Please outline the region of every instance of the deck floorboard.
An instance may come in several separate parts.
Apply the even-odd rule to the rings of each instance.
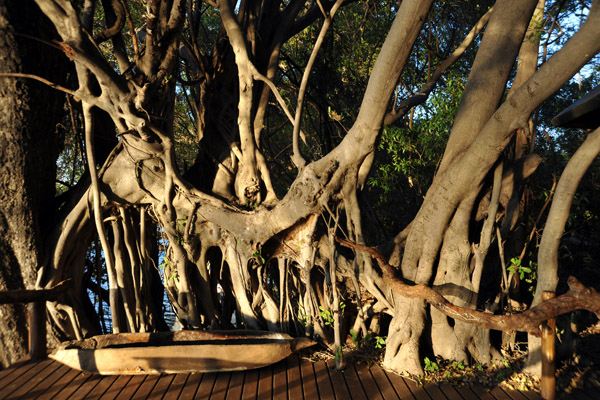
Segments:
[[[348,364],[343,371],[335,371],[335,361],[319,361],[314,363],[296,356],[291,357],[273,365],[254,370],[230,372],[164,374],[160,375],[104,376],[77,371],[50,359],[39,361],[22,360],[0,372],[0,399],[105,400],[126,400],[137,399],[170,400],[202,399],[211,400],[358,400],[428,400],[435,399],[458,400],[536,400],[542,398],[536,391],[523,392],[496,387],[488,390],[479,385],[461,386],[427,384],[422,386],[412,380],[389,372],[375,365]],[[595,389],[573,391],[573,398],[585,400],[599,398],[600,393]]]

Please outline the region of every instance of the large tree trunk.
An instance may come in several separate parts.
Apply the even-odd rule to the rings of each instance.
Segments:
[[[483,175],[489,172],[450,168],[452,164],[460,163],[462,155],[495,111],[502,96],[512,66],[535,5],[536,0],[528,0],[517,5],[509,1],[500,1],[496,4],[469,77],[439,171],[413,224],[408,239],[402,263],[402,271],[405,278],[420,284],[428,284],[434,276],[434,285],[440,285],[443,293],[464,306],[475,307],[479,288],[473,287],[470,267],[471,247],[468,237],[471,213],[476,197],[481,189]],[[388,347],[385,362],[388,368],[421,373],[419,342],[426,324],[425,303],[421,300],[397,298],[398,303],[408,303],[404,310],[412,309],[412,314],[399,313],[390,329],[389,336],[397,337]],[[465,361],[469,353],[482,361],[489,361],[489,350],[477,349],[482,346],[475,329],[460,322],[452,322],[435,310],[431,310],[432,326],[432,339],[435,343],[434,351],[445,358]],[[487,153],[488,165],[493,166],[496,155]],[[454,201],[448,201],[447,193],[457,193]],[[472,179],[466,180],[460,179],[470,175]],[[474,172],[480,176],[475,179]],[[456,183],[460,180],[464,186]]]
[[[404,278],[419,284],[430,284],[432,277],[435,284],[441,284],[443,293],[454,297],[460,290],[466,293],[459,300],[474,308],[478,293],[480,280],[474,273],[481,274],[481,270],[472,267],[468,231],[471,227],[470,217],[476,196],[482,189],[485,180],[518,128],[525,128],[530,114],[541,102],[568,80],[589,57],[597,52],[598,42],[583,40],[595,30],[592,22],[597,16],[598,10],[592,9],[589,19],[579,32],[550,60],[512,95],[508,100],[498,107],[506,86],[508,75],[518,51],[537,1],[529,0],[517,4],[502,0],[497,2],[485,35],[473,66],[442,163],[422,206],[411,226],[402,260],[402,273]],[[405,312],[397,313],[392,321],[389,334],[392,338],[386,351],[385,363],[390,369],[407,370],[416,373],[422,372],[419,361],[419,341],[427,324],[425,304],[420,300],[398,298],[397,302]],[[455,346],[439,346],[438,350],[445,358],[463,359],[467,353],[485,362],[490,353],[481,347],[486,341],[476,331],[459,323],[452,324],[443,316],[438,316],[431,332],[439,330],[438,341],[453,331],[456,336]],[[506,41],[502,46],[498,46],[498,41]]]
[[[277,1],[242,2],[234,9],[228,0],[217,2],[222,25],[213,55],[209,58],[200,53],[192,21],[199,5],[191,3],[187,22],[183,0],[148,0],[142,39],[127,53],[117,19],[109,18],[111,5],[105,1],[108,30],[93,38],[80,27],[81,13],[67,0],[37,0],[60,34],[60,48],[76,63],[78,89],[64,89],[80,101],[84,119],[89,180],[82,180],[75,202],[64,206],[64,214],[50,237],[53,254],[43,264],[36,284],[48,287],[70,276],[75,284],[66,297],[48,306],[56,327],[70,337],[84,337],[97,331],[85,292],[86,251],[95,234],[99,236],[108,277],[108,294],[114,331],[140,331],[160,329],[150,305],[149,265],[160,262],[148,253],[148,225],[155,224],[162,248],[160,269],[167,294],[181,324],[190,328],[229,327],[233,310],[238,327],[315,333],[339,349],[342,341],[341,300],[355,296],[360,308],[361,288],[371,292],[372,308],[393,315],[384,363],[392,369],[420,372],[422,339],[431,332],[434,353],[451,359],[488,361],[491,356],[488,332],[445,316],[429,308],[423,300],[403,297],[392,291],[368,257],[360,254],[351,263],[336,248],[332,237],[341,232],[360,244],[365,242],[357,193],[369,171],[387,107],[433,1],[404,0],[372,71],[356,121],[337,147],[315,161],[305,160],[298,142],[300,111],[291,137],[296,178],[281,201],[275,197],[259,143],[270,90],[291,120],[291,114],[270,80],[276,76],[280,48],[286,39],[324,13],[327,28],[338,5],[293,1],[282,7]],[[507,209],[505,198],[519,190],[515,180],[517,166],[538,166],[535,156],[512,164],[503,155],[516,129],[523,128],[532,111],[598,50],[597,42],[577,40],[530,78],[500,106],[511,70],[537,0],[498,1],[474,63],[444,157],[421,209],[408,229],[400,268],[404,279],[417,283],[437,285],[450,300],[471,310],[479,304],[481,283],[500,205]],[[189,65],[190,106],[196,116],[198,141],[206,146],[194,168],[182,177],[175,159],[174,111],[176,97],[188,89],[177,80],[181,60]],[[101,156],[97,144],[100,133],[120,138],[109,155]],[[597,38],[598,32],[587,23],[577,35]],[[119,65],[118,72],[101,49],[111,49]],[[121,2],[114,2],[114,11],[124,20]],[[479,243],[470,230],[483,225]],[[111,119],[97,130],[100,118]],[[210,172],[199,167],[204,163],[214,167]],[[225,293],[220,302],[218,284]]]
[[[0,78],[0,177],[0,290],[31,288],[35,286],[37,268],[43,261],[44,236],[54,221],[55,211],[54,207],[56,158],[59,144],[58,120],[64,96],[37,82],[22,79]],[[61,61],[60,54],[50,47],[18,34],[24,33],[40,38],[51,39],[50,23],[32,1],[13,1],[0,4],[0,72],[21,72],[35,74],[58,82]],[[5,367],[26,353],[27,349],[26,305],[2,305],[0,309],[0,366]]]

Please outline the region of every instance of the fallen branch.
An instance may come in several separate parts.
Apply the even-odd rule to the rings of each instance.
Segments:
[[[385,280],[393,291],[403,296],[421,298],[449,317],[484,328],[502,331],[518,331],[527,332],[535,336],[541,336],[541,324],[550,318],[554,318],[559,315],[580,309],[584,309],[594,313],[600,318],[600,294],[592,288],[587,288],[574,277],[568,278],[569,291],[562,295],[543,302],[536,306],[520,313],[501,315],[496,315],[453,305],[435,290],[425,285],[413,285],[407,284],[397,277],[395,269],[389,264],[377,249],[357,244],[344,239],[336,238],[339,243],[346,247],[366,253],[376,259],[382,271]]]
[[[31,290],[18,290],[0,291],[0,304],[7,304],[26,303],[35,302],[43,300],[50,301],[55,300],[72,285],[72,279],[68,279],[61,282],[49,289]]]

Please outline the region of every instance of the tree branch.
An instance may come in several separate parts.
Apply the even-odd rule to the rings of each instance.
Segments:
[[[104,10],[107,22],[114,19],[114,23],[110,27],[105,29],[99,34],[94,37],[94,41],[99,44],[113,37],[119,33],[123,28],[126,22],[125,15],[124,5],[117,0],[112,0],[110,4],[107,1],[103,3]]]
[[[319,6],[325,17],[325,20],[322,27],[310,57],[304,72],[299,89],[296,112],[294,120],[293,133],[292,140],[293,148],[292,160],[298,169],[299,170],[305,166],[306,162],[302,156],[299,149],[299,143],[300,123],[302,112],[303,103],[309,76],[317,56],[319,50],[324,40],[326,34],[331,24],[333,17],[338,9],[340,8],[344,0],[337,0],[331,10],[329,16],[324,10],[320,2],[318,2]]]
[[[546,290],[553,290],[558,282],[558,251],[575,194],[582,178],[600,152],[600,127],[590,134],[568,162],[559,180],[550,209],[544,229],[538,254],[538,265],[545,267],[539,269],[535,296],[532,305],[541,302],[541,291]]]
[[[43,300],[48,301],[56,300],[59,296],[72,286],[72,279],[69,278],[48,289],[26,290],[18,290],[0,291],[0,304],[6,304],[27,303],[39,301]]]
[[[54,83],[46,79],[39,76],[30,74],[22,73],[0,73],[0,77],[9,77],[26,78],[35,80],[40,82],[52,88],[74,96],[76,96],[76,92]]]
[[[409,109],[425,102],[434,88],[437,82],[444,72],[459,59],[475,38],[487,24],[493,11],[493,6],[485,13],[467,35],[464,40],[455,50],[452,54],[439,65],[429,79],[420,89],[417,94],[403,100],[398,107],[386,115],[384,121],[384,125],[389,125],[405,115]]]
[[[434,289],[422,284],[416,285],[410,285],[403,282],[400,278],[396,277],[396,271],[387,262],[377,249],[357,244],[344,239],[335,238],[341,245],[356,250],[364,252],[376,259],[383,273],[384,278],[392,290],[405,297],[416,297],[424,300],[449,317],[475,325],[483,328],[504,331],[519,331],[528,332],[536,337],[541,335],[540,327],[544,321],[565,313],[580,309],[584,309],[594,313],[600,318],[600,294],[592,288],[587,288],[574,277],[570,277],[568,281],[570,289],[567,293],[542,303],[521,313],[506,315],[496,315],[453,305]]]

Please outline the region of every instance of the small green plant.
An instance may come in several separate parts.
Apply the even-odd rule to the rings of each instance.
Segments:
[[[162,273],[164,281],[165,280],[168,282],[174,279],[178,280],[177,272],[175,270],[169,271],[172,272],[168,275],[166,275],[166,271],[167,269],[171,269],[169,260],[165,257],[162,262],[159,266],[159,269]]]
[[[382,349],[385,345],[387,336],[382,336],[384,337],[379,336],[375,336],[375,342],[374,347],[377,349]]]
[[[459,370],[464,370],[465,368],[463,361],[452,361],[449,366],[449,368]]]
[[[159,265],[159,269],[162,271],[164,271],[164,268],[169,268],[169,260],[167,258],[163,258],[163,260],[161,264]]]
[[[559,329],[557,326],[555,329],[555,334],[559,343],[562,343],[563,341],[563,336],[565,332],[564,329]]]
[[[334,360],[337,362],[341,360],[343,356],[342,346],[338,346],[336,350]]]
[[[427,357],[425,357],[424,360],[424,365],[425,363],[424,370],[424,371],[430,373],[434,373],[438,371],[439,370],[439,366],[436,362],[431,360]]]
[[[253,253],[253,257],[257,259],[263,265],[264,265],[266,261],[264,257],[262,256],[262,252],[260,248]]]
[[[483,369],[484,369],[482,364],[477,364],[473,367],[479,371],[483,371]]]
[[[184,218],[178,218],[176,221],[177,227],[176,240],[179,245],[183,245],[184,241],[184,234],[179,231],[183,231],[185,226],[187,223],[188,218],[187,216]]]
[[[319,306],[320,313],[319,314],[323,321],[326,326],[333,326],[334,322],[333,314],[332,314],[330,310],[326,310],[323,306]]]
[[[319,311],[319,313],[322,319],[326,326],[333,326],[335,321],[333,314],[330,310],[325,309],[323,306],[319,306],[320,313]],[[340,300],[339,306],[339,310],[340,314],[343,314],[343,311],[346,306],[344,302]]]
[[[535,296],[535,287],[534,283],[537,278],[537,264],[530,260],[529,262],[529,266],[524,266],[519,258],[512,258],[510,266],[506,269],[512,274],[518,274],[520,280],[525,282],[529,284],[529,291]]]
[[[355,346],[358,346],[358,342],[359,340],[358,336],[358,332],[354,331],[354,329],[350,329],[350,333],[352,342]]]
[[[306,311],[303,306],[299,301],[297,309],[298,311],[298,321],[302,323],[306,328],[310,325],[310,321],[311,317]]]
[[[177,225],[178,229],[183,229],[187,222],[188,218],[187,216],[184,218],[179,218],[175,221],[177,221]]]

